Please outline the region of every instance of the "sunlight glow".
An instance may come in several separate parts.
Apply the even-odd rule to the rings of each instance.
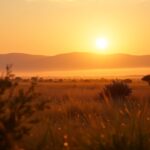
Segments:
[[[104,52],[105,50],[106,52],[106,48],[108,47],[108,40],[104,38],[97,38],[96,41],[96,48],[99,50]]]

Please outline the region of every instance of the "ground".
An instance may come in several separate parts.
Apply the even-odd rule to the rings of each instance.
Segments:
[[[26,150],[87,150],[116,150],[120,149],[127,150],[134,149],[132,150],[150,149],[150,128],[149,130],[150,122],[150,102],[149,104],[150,96],[150,87],[147,83],[142,81],[139,79],[133,79],[132,82],[127,84],[132,88],[132,94],[125,100],[121,100],[120,102],[116,102],[110,99],[101,100],[99,95],[105,85],[111,83],[112,79],[106,80],[103,79],[99,80],[89,80],[54,80],[38,82],[36,86],[35,85],[35,90],[38,94],[34,101],[41,101],[48,100],[48,107],[42,111],[38,111],[33,115],[40,119],[40,122],[35,124],[31,130],[30,134],[25,136],[22,140],[15,142],[18,146]],[[29,82],[20,82],[17,88],[21,88],[25,89],[29,86]]]

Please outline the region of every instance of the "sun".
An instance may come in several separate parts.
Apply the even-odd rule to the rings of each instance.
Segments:
[[[97,38],[95,44],[96,44],[96,48],[101,51],[104,52],[105,52],[108,46],[108,40],[105,38]]]

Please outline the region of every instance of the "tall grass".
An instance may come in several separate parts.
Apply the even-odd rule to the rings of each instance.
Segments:
[[[71,100],[66,103],[62,104],[59,106],[55,106],[55,108],[49,112],[47,126],[47,130],[42,138],[46,142],[40,147],[47,147],[48,149],[52,148],[57,150],[61,149],[82,150],[108,150],[115,150],[122,149],[126,150],[131,149],[133,150],[150,149],[149,145],[150,143],[150,131],[149,127],[150,123],[150,118],[149,103],[146,101],[143,102],[127,101],[121,105],[112,102],[99,104],[98,102],[85,103],[77,102]],[[59,109],[60,106],[63,109]],[[44,138],[47,134],[46,139]]]
[[[121,150],[150,150],[150,100],[148,97],[144,99],[132,95],[127,97],[126,100],[122,99],[120,104],[108,97],[104,97],[104,101],[99,101],[99,90],[95,96],[91,94],[91,98],[83,89],[83,83],[79,85],[71,82],[71,85],[63,85],[64,81],[60,83],[55,83],[57,85],[56,89],[48,89],[49,90],[55,91],[55,96],[51,94],[49,96],[44,96],[44,91],[48,88],[37,90],[42,92],[39,95],[36,91],[38,86],[34,80],[32,80],[31,85],[27,88],[20,89],[19,85],[15,84],[13,78],[8,76],[10,78],[1,78],[1,82],[9,81],[11,86],[6,86],[0,96],[0,150],[22,150],[20,149],[28,150]],[[72,88],[72,96],[68,91],[63,97],[58,89],[59,86],[61,90],[64,90]],[[85,90],[95,91],[95,84],[89,83]],[[80,96],[76,97],[77,92]],[[53,84],[52,82],[47,84]]]

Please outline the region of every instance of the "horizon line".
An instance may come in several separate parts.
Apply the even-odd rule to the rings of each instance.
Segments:
[[[51,55],[47,54],[49,55],[37,54],[30,53],[18,52],[12,52],[4,53],[0,53],[0,55],[4,55],[17,54],[27,55],[38,56],[42,56],[49,57],[62,55],[69,54],[75,54],[79,53],[80,55],[80,53],[85,54],[94,54],[107,56],[112,55],[122,55],[137,56],[150,56],[150,54],[141,54],[137,55],[139,54],[127,53],[105,53],[95,52],[81,51],[73,51],[71,52],[59,53]]]

